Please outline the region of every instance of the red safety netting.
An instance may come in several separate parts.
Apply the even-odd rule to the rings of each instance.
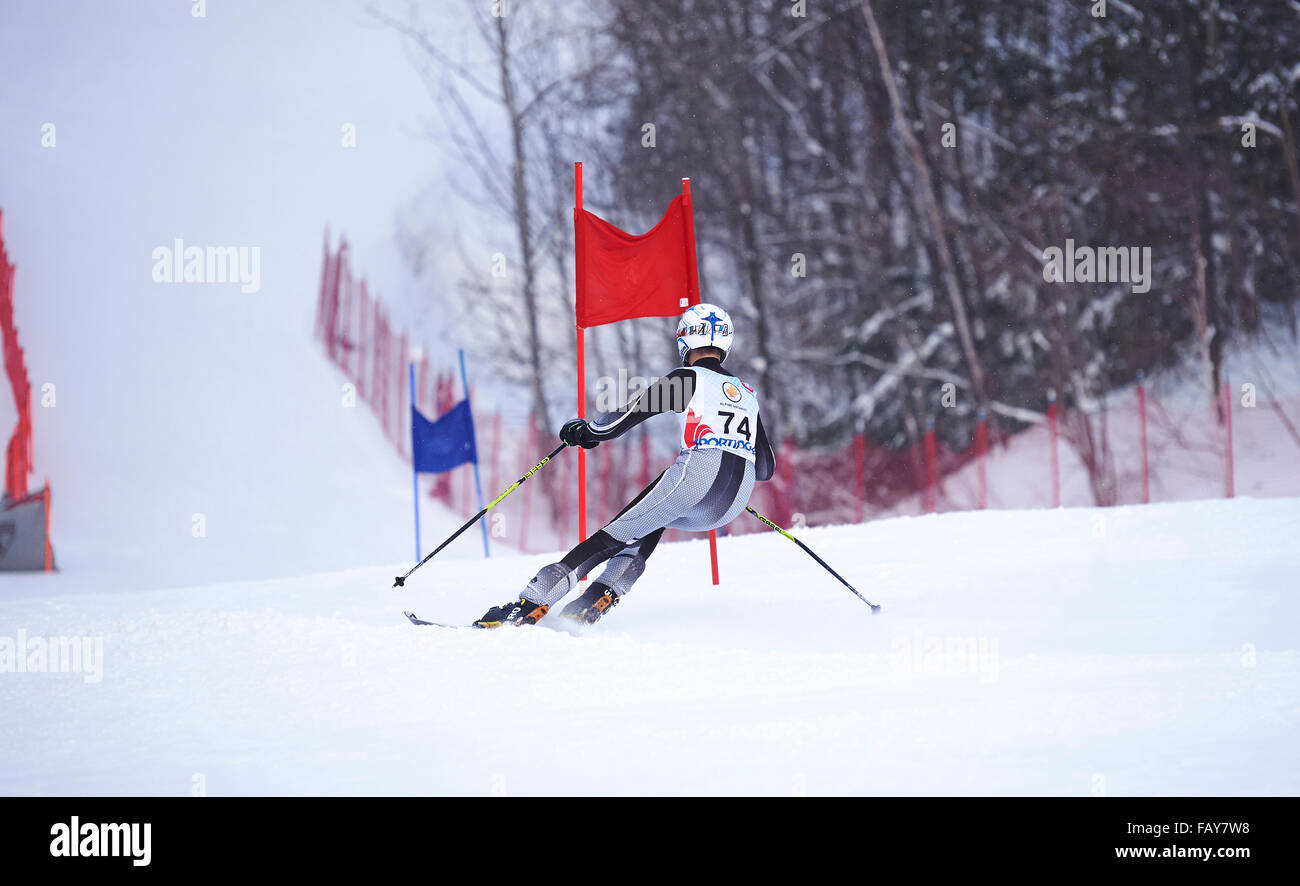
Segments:
[[[17,417],[16,423],[7,443],[5,453],[4,493],[6,509],[30,504],[39,499],[43,510],[44,525],[41,530],[44,539],[35,538],[37,556],[29,569],[40,561],[47,572],[54,568],[53,552],[50,537],[51,489],[47,480],[43,488],[32,493],[29,489],[28,478],[33,468],[33,454],[31,388],[24,352],[19,342],[14,316],[15,266],[9,259],[3,236],[3,213],[0,211],[0,354],[13,396]]]
[[[325,243],[316,320],[316,334],[331,361],[343,372],[353,386],[356,399],[370,407],[386,436],[400,454],[409,458],[409,413],[407,409],[406,336],[394,334],[386,309],[379,300],[371,297],[366,282],[355,278],[350,268],[347,242],[341,239],[337,251],[331,252],[327,234]],[[422,410],[427,409],[427,401],[421,401]]]
[[[0,226],[0,340],[5,370],[12,392],[17,413],[17,421],[6,447],[4,490],[9,499],[21,499],[28,494],[28,477],[32,467],[31,390],[23,350],[20,346],[14,320],[14,266],[10,261],[4,246],[2,226]]]

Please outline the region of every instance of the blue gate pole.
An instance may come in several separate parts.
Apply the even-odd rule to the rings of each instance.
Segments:
[[[420,517],[418,475],[416,467],[416,459],[414,429],[412,429],[412,463],[415,540],[415,559],[417,563],[422,557],[420,538]],[[414,363],[408,363],[409,377],[410,401],[413,420],[416,407],[416,399]]]
[[[484,509],[484,504],[477,453],[477,439],[475,439],[475,458],[473,462],[473,468],[476,491],[480,510]],[[464,353],[463,349],[458,349],[460,367],[464,392],[467,405],[470,399]],[[485,559],[490,556],[488,533],[486,520],[481,520],[480,525],[482,533]],[[473,415],[471,403],[470,405],[471,420]],[[475,438],[477,437],[475,428]]]

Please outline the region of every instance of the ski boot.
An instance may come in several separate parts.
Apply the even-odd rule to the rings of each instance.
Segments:
[[[595,624],[607,612],[618,604],[620,597],[609,587],[599,582],[593,582],[580,597],[569,603],[560,614],[561,618],[582,626]]]
[[[531,602],[521,597],[518,601],[493,607],[482,617],[473,623],[472,627],[487,629],[496,628],[506,624],[517,626],[536,624],[549,610],[548,606]]]

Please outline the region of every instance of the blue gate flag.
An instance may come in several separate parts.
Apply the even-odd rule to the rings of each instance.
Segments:
[[[469,399],[461,401],[436,421],[430,421],[415,408],[411,407],[412,449],[414,470],[423,473],[442,473],[467,462],[478,463],[473,422]]]

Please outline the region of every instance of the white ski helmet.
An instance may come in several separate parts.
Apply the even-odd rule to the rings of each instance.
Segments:
[[[713,347],[722,351],[724,360],[731,347],[734,333],[731,319],[727,311],[713,304],[701,303],[688,309],[681,317],[677,326],[676,339],[680,358],[684,363],[688,352],[696,348]]]

